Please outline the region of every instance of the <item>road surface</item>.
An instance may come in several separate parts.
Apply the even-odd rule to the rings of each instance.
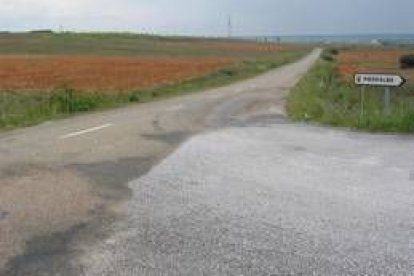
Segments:
[[[340,130],[331,130],[313,126],[295,125],[279,119],[250,123],[243,127],[232,127],[192,138],[148,174],[128,184],[134,192],[129,204],[129,219],[126,225],[85,257],[89,275],[414,275],[414,140],[410,137],[358,134]]]
[[[4,275],[298,275],[409,275],[413,270],[413,210],[414,144],[411,136],[393,136],[358,134],[343,130],[331,130],[314,126],[291,124],[283,115],[284,99],[288,91],[317,59],[321,51],[317,50],[302,60],[253,79],[229,86],[183,97],[51,122],[31,128],[0,134],[0,266]]]

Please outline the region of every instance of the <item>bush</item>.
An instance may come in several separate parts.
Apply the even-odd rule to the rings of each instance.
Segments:
[[[97,108],[99,104],[99,99],[93,95],[79,95],[80,94],[77,95],[71,99],[69,112],[71,113],[80,112],[84,112],[93,110]]]
[[[236,74],[235,70],[231,69],[222,69],[220,72],[226,76],[229,76],[230,77],[235,75]]]
[[[325,50],[324,51],[322,55],[322,59],[326,61],[331,62],[335,61],[336,56],[339,54],[339,50],[334,48],[330,48]]]
[[[400,61],[400,65],[401,69],[403,69],[414,68],[414,55],[403,55],[405,56],[401,56]]]
[[[339,50],[334,48],[332,48],[328,50],[329,54],[333,55],[334,56],[338,55],[339,54]]]
[[[140,102],[141,100],[137,93],[131,93],[130,95],[129,93],[128,100],[130,102]]]
[[[333,62],[334,61],[334,57],[331,55],[327,53],[323,53],[322,55],[322,59],[329,62]]]

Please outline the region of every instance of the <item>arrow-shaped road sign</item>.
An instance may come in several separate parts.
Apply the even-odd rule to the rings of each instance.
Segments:
[[[356,74],[355,77],[355,83],[358,85],[380,86],[387,87],[398,87],[402,86],[406,82],[405,78],[399,75],[395,74],[385,74],[369,73],[365,73],[363,74]]]

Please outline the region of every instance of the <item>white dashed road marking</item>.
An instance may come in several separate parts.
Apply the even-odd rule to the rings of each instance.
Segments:
[[[106,124],[99,126],[83,130],[71,133],[68,134],[60,137],[60,139],[65,139],[72,138],[86,134],[93,132],[95,132],[113,126],[113,124]]]

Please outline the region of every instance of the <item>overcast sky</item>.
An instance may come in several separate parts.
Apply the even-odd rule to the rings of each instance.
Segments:
[[[307,34],[344,34],[367,33],[414,33],[414,0],[0,0],[0,30],[18,31],[36,29],[51,29],[58,30],[61,24],[66,30],[81,31],[125,31],[170,34],[201,35],[225,35],[227,31],[227,17],[231,15],[235,35],[284,35]]]

